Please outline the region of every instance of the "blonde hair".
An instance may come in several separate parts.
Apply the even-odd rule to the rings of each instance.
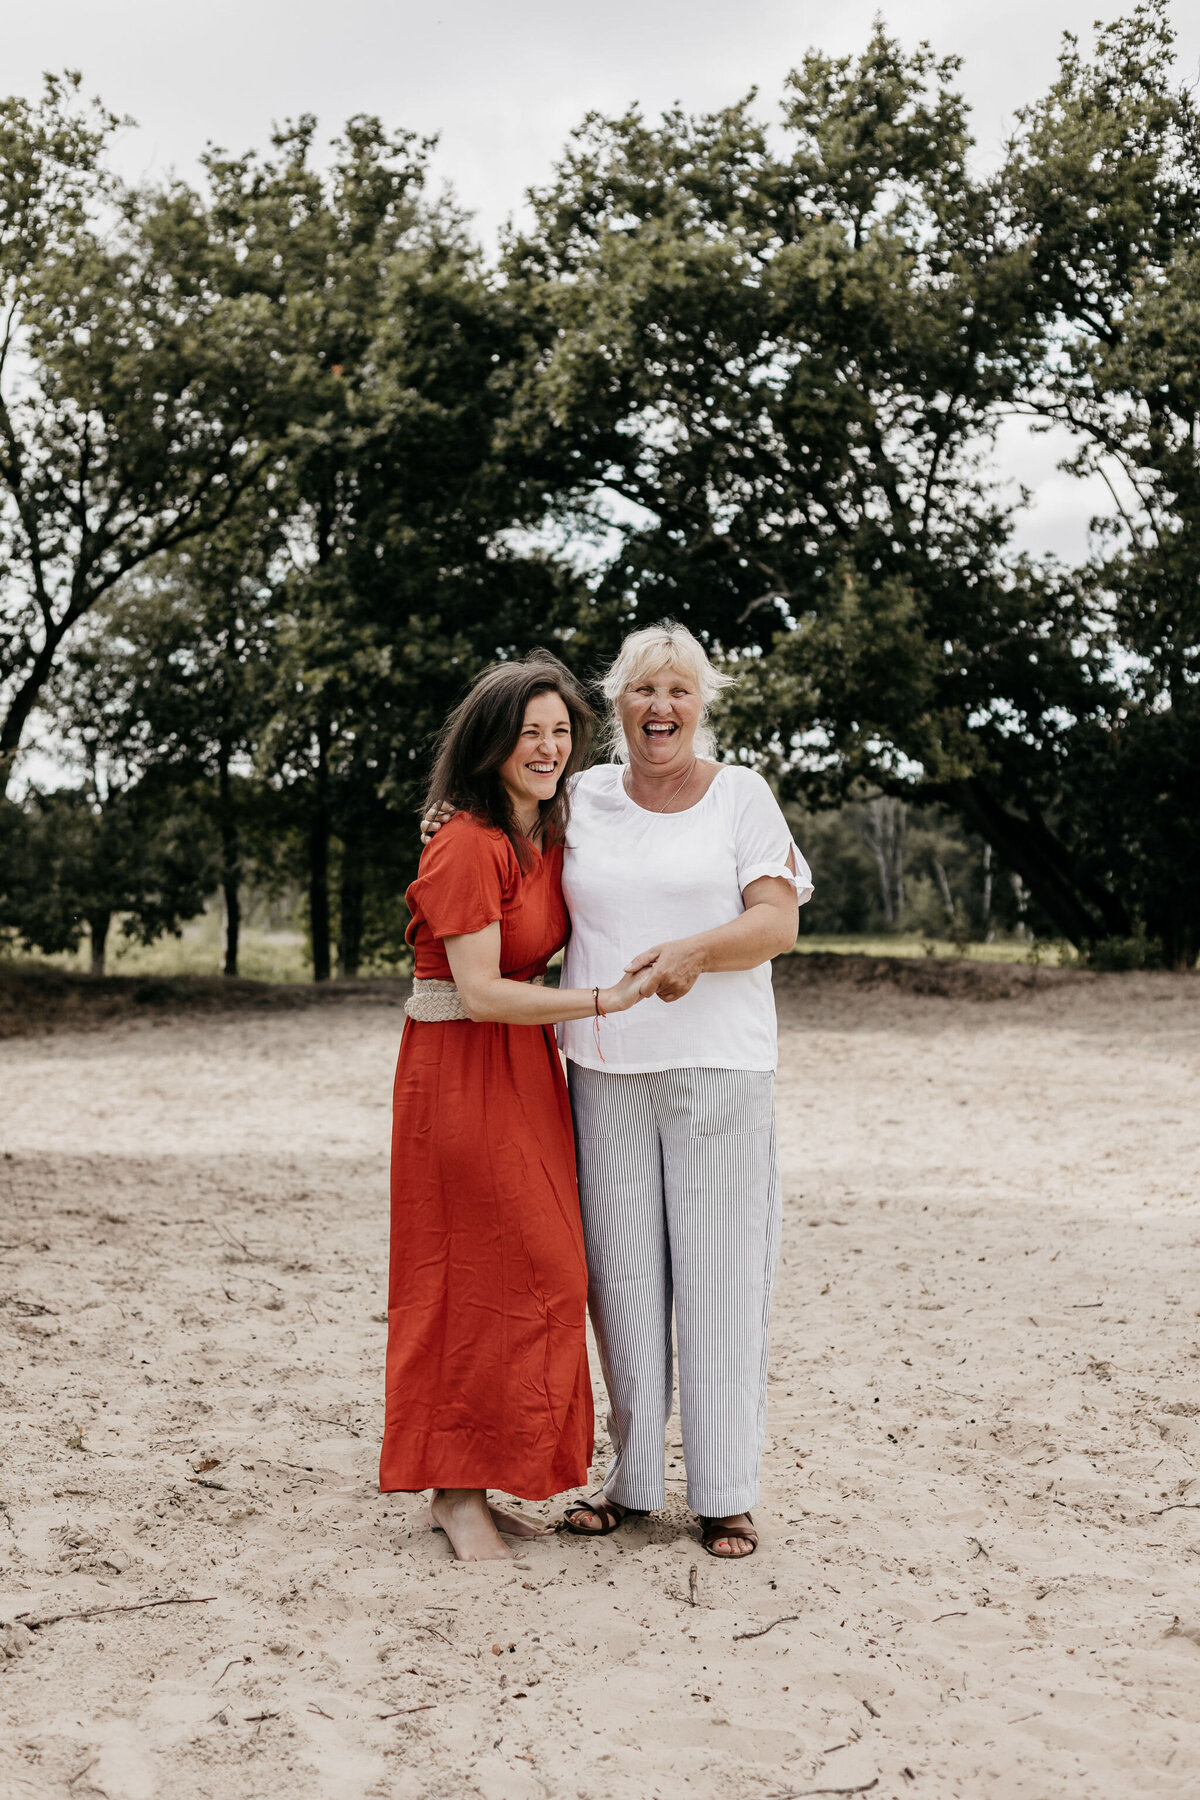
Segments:
[[[684,625],[669,620],[632,632],[623,640],[619,653],[600,683],[609,708],[605,741],[612,761],[628,761],[628,751],[618,709],[620,698],[648,677],[666,668],[676,669],[695,686],[704,708],[695,741],[696,755],[713,758],[716,752],[715,737],[707,722],[710,706],[722,690],[734,684],[736,678],[714,667],[701,643]]]

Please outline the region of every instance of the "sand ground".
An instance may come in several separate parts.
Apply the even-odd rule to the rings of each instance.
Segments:
[[[734,1568],[704,1557],[683,1503],[679,1436],[672,1430],[668,1511],[599,1544],[550,1537],[506,1567],[457,1567],[415,1497],[378,1495],[374,1482],[381,1409],[389,1086],[401,1015],[378,999],[265,1016],[127,1021],[0,1043],[0,1339],[6,1448],[0,1466],[0,1618],[9,1621],[186,1597],[197,1601],[2,1630],[0,1788],[6,1796],[453,1800],[671,1800],[871,1792],[875,1800],[1200,1794],[1200,1315],[1196,1275],[1200,984],[1186,977],[1074,977],[988,1003],[817,983],[784,998],[779,1103],[787,1224],[776,1306],[760,1553]]]

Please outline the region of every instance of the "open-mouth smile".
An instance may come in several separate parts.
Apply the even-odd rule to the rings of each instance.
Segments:
[[[663,721],[650,721],[642,727],[643,733],[650,737],[669,738],[678,730],[678,726],[675,722]]]

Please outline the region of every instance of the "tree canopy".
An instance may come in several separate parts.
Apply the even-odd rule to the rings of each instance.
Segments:
[[[8,326],[0,354],[0,749],[6,770],[36,722],[79,743],[83,670],[132,771],[120,795],[158,820],[156,861],[133,869],[110,911],[173,925],[203,879],[171,862],[172,818],[192,817],[230,922],[226,967],[236,969],[238,894],[250,870],[287,867],[304,883],[317,977],[396,943],[429,744],[447,708],[484,663],[547,642],[590,677],[631,625],[669,615],[685,620],[741,677],[720,723],[726,753],[759,761],[798,804],[940,804],[1020,881],[1043,925],[1089,952],[1134,937],[1181,965],[1200,951],[1199,697],[1200,128],[1160,0],[1147,0],[1084,47],[1067,37],[1052,87],[1020,114],[1001,166],[979,170],[953,60],[900,46],[880,24],[857,57],[806,56],[769,121],[753,95],[710,115],[588,117],[491,263],[450,201],[428,196],[428,143],[356,117],[322,158],[311,118],[277,131],[266,154],[208,154],[201,185],[129,191],[105,167],[113,120],[69,79],[48,81],[43,101],[0,106],[0,271]],[[1016,553],[1013,536],[1024,500],[997,480],[996,435],[1014,416],[1067,435],[1071,472],[1105,482],[1112,499],[1077,567]],[[63,937],[17,894],[17,876],[0,883],[0,919],[32,943]],[[50,798],[31,796],[5,842],[50,842]],[[92,780],[69,804],[97,819],[110,803]]]

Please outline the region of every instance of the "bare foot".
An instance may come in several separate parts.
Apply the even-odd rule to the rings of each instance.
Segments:
[[[505,1535],[523,1539],[541,1538],[553,1534],[538,1522],[525,1519],[507,1512],[497,1507],[489,1505],[488,1510],[497,1531]]]
[[[500,1560],[511,1560],[511,1553],[502,1541],[487,1504],[486,1492],[482,1490],[435,1490],[430,1503],[430,1524],[445,1533],[458,1560],[466,1562]]]
[[[757,1544],[757,1533],[752,1540],[740,1537],[724,1537],[717,1535],[710,1540],[712,1550],[717,1556],[733,1559],[752,1554]],[[723,1525],[740,1527],[753,1533],[753,1524],[748,1514],[743,1513],[736,1515],[728,1515],[718,1522]]]

